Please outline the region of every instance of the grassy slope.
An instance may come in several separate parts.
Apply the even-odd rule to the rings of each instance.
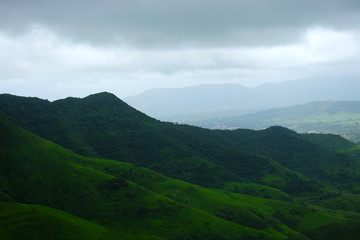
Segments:
[[[313,231],[318,235],[318,227],[325,231],[330,231],[326,226],[346,221],[343,217],[355,217],[359,219],[360,215],[354,212],[344,215],[342,211],[332,211],[315,207],[307,207],[290,202],[278,201],[252,197],[240,194],[236,194],[217,190],[206,189],[180,181],[166,178],[160,178],[153,179],[146,169],[139,169],[135,171],[121,167],[115,168],[113,167],[110,171],[114,174],[120,176],[130,176],[128,172],[131,172],[131,178],[140,180],[142,184],[146,184],[148,188],[158,192],[161,192],[170,197],[185,204],[204,210],[222,218],[241,224],[259,229],[266,229],[271,232],[274,228],[284,234],[289,234],[295,237],[294,231],[298,231],[312,238]],[[353,226],[351,231],[356,232],[355,226],[351,219],[349,221]],[[339,206],[333,209],[341,209],[341,206]],[[137,178],[140,174],[143,178]],[[337,231],[341,229],[338,226]]]
[[[106,158],[129,162],[153,169],[166,175],[208,187],[227,189],[236,182],[245,182],[249,184],[260,184],[275,188],[292,195],[307,194],[311,193],[316,194],[326,191],[320,183],[303,176],[304,175],[326,181],[337,187],[339,178],[329,171],[319,171],[318,167],[326,158],[335,159],[332,166],[348,175],[354,170],[343,164],[350,161],[340,154],[336,155],[325,149],[316,149],[315,145],[295,137],[290,133],[281,130],[253,133],[245,130],[229,132],[225,131],[214,131],[193,127],[159,122],[133,109],[111,94],[107,93],[100,93],[81,99],[69,98],[51,103],[47,101],[35,98],[25,98],[8,95],[0,95],[0,109],[21,126],[45,138],[53,141],[86,156]],[[309,163],[306,169],[300,173],[293,172],[300,169],[295,165],[305,160]],[[306,146],[307,152],[295,146]],[[277,139],[280,133],[282,139]],[[259,191],[253,194],[259,196]],[[316,155],[312,155],[314,148]],[[294,163],[286,165],[282,166],[286,163]],[[291,150],[292,154],[287,154]]]
[[[91,240],[108,239],[119,239],[130,240],[134,239],[145,240],[150,240],[161,239],[148,236],[132,236],[108,229],[92,222],[88,221],[67,213],[51,208],[39,205],[14,203],[4,202],[0,202],[0,238],[4,240],[10,240],[15,239],[19,240],[32,239],[61,239],[76,240],[87,239]]]
[[[0,151],[1,192],[16,201],[39,204],[54,207],[73,214],[99,224],[107,228],[114,229],[132,235],[147,235],[160,236],[173,239],[285,239],[288,235],[293,239],[306,239],[305,235],[310,236],[321,227],[322,231],[328,231],[327,227],[331,222],[343,224],[344,218],[323,213],[294,203],[288,202],[269,200],[204,188],[177,180],[171,179],[152,171],[116,161],[85,158],[77,155],[59,146],[35,136],[23,130],[1,117],[0,132],[1,130]],[[46,208],[43,212],[53,212],[52,217],[45,214],[44,219],[50,218],[50,223],[61,217],[63,213]],[[13,205],[14,208],[22,208],[26,212],[30,207]],[[63,222],[54,231],[61,231],[61,227],[69,223]],[[27,224],[26,220],[18,222],[20,230],[22,224]],[[316,223],[308,224],[309,219],[316,219]],[[89,226],[94,223],[85,222],[84,229]],[[351,224],[359,225],[358,220],[352,220]],[[11,210],[9,214],[16,214],[16,210]],[[33,218],[41,220],[41,215]],[[3,227],[10,223],[3,222]],[[102,227],[94,228],[95,232]],[[13,207],[8,205],[9,210]]]

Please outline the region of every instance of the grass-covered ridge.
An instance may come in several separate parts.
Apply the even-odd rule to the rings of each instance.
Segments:
[[[30,228],[35,230],[31,233],[41,239],[66,239],[66,235],[59,235],[63,228],[81,228],[77,235],[73,235],[74,239],[84,239],[90,232],[93,238],[114,239],[119,236],[123,239],[150,239],[160,237],[167,239],[310,239],[316,233],[330,231],[328,226],[337,223],[337,231],[342,232],[342,226],[349,222],[353,228],[360,226],[356,216],[347,220],[335,212],[331,214],[291,202],[270,200],[205,188],[170,178],[147,169],[118,161],[87,158],[79,156],[70,151],[19,128],[4,117],[0,115],[0,132],[2,137],[0,141],[0,181],[2,201],[9,201],[14,203],[0,203],[4,210],[0,218],[1,227],[8,230],[2,233],[5,239],[16,239],[18,233]],[[43,221],[48,224],[51,231],[38,228]],[[8,221],[15,215],[17,216],[17,222]],[[37,206],[29,205],[21,205],[18,203],[37,204]],[[91,232],[86,231],[91,227]]]

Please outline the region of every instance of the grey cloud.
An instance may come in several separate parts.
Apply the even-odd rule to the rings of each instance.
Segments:
[[[63,0],[59,1],[41,0],[0,0],[0,91],[16,94],[36,96],[52,99],[69,96],[81,96],[100,91],[111,91],[123,97],[154,87],[178,87],[203,83],[214,83],[235,82],[253,86],[262,83],[322,75],[360,74],[358,66],[360,61],[360,21],[359,17],[360,1],[340,0],[305,0],[301,1],[283,0],[105,0]]]
[[[117,44],[121,42],[139,47],[206,47],[233,46],[280,45],[296,41],[307,28],[313,26],[323,26],[338,29],[348,29],[360,27],[360,1],[344,0],[309,0],[299,1],[277,0],[270,1],[266,0],[245,1],[225,0],[184,0],[180,1],[170,0],[131,0],[114,1],[83,0],[73,1],[68,0],[58,1],[30,0],[1,0],[0,5],[0,28],[15,34],[25,31],[31,24],[38,24],[53,30],[71,39],[89,42],[93,44]]]

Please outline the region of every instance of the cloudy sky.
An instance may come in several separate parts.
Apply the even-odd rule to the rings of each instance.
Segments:
[[[304,0],[300,1],[284,0],[183,0],[65,0],[58,1],[42,0],[0,0],[0,93],[9,93],[26,96],[35,96],[52,100],[69,96],[82,97],[95,92],[110,91],[123,98],[151,88],[166,87],[179,87],[207,83],[239,83],[249,87],[269,82],[299,79],[315,76],[352,75],[360,74],[360,0]]]

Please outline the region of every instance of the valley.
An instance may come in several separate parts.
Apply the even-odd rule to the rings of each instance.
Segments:
[[[313,102],[301,105],[291,107],[271,109],[251,114],[240,115],[236,115],[225,117],[221,117],[209,119],[197,122],[187,122],[190,124],[215,129],[235,129],[239,128],[264,129],[276,125],[283,126],[301,133],[326,133],[340,135],[354,142],[360,142],[360,102],[356,101],[336,101],[334,102]]]

